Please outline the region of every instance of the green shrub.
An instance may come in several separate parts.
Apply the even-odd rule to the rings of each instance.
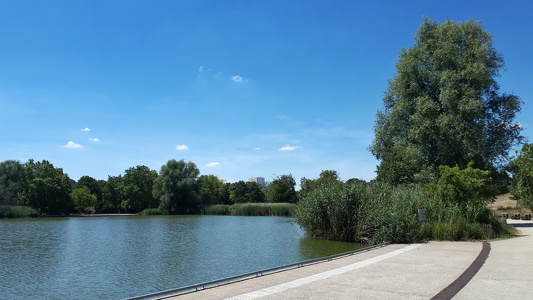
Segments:
[[[0,218],[22,218],[37,217],[39,214],[38,210],[35,209],[27,206],[0,206]]]

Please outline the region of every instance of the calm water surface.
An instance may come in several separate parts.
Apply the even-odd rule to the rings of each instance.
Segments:
[[[289,218],[272,217],[196,216],[115,216],[107,217],[37,219],[23,220],[0,220],[0,290],[2,299],[121,299],[218,279],[347,251],[359,248],[356,244],[323,241],[305,237],[302,229]]]

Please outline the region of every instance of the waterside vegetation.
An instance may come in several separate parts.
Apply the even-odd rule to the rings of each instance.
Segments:
[[[384,94],[383,107],[377,114],[374,140],[369,149],[380,162],[375,180],[368,182],[354,178],[342,182],[335,170],[323,170],[317,179],[301,178],[299,191],[295,190],[296,183],[292,175],[280,175],[266,185],[243,181],[228,183],[213,175],[201,175],[195,163],[171,159],[157,172],[143,165],[127,169],[123,175],[109,177],[107,181],[84,176],[76,183],[48,161],[21,163],[17,161],[0,162],[0,205],[19,205],[31,207],[39,214],[100,213],[138,213],[146,215],[173,214],[203,214],[257,216],[293,216],[309,235],[333,240],[374,244],[385,241],[403,243],[431,240],[450,240],[489,239],[513,235],[512,231],[498,214],[486,206],[498,195],[508,192],[508,186],[522,205],[533,207],[533,146],[525,144],[518,156],[510,160],[507,152],[523,143],[522,126],[513,121],[522,104],[518,96],[499,92],[499,86],[495,80],[504,65],[503,58],[492,46],[492,38],[477,21],[437,23],[425,18],[417,33],[413,47],[401,51],[396,68],[397,72]],[[3,213],[0,217],[19,215]]]
[[[298,206],[293,203],[237,203],[239,204],[225,205],[216,205],[210,206],[205,209],[204,214],[211,215],[221,215],[244,216],[285,216],[290,217],[294,215],[296,210]]]

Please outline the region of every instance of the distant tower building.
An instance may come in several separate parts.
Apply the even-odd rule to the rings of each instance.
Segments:
[[[252,177],[254,178],[249,178],[248,182],[255,182],[263,186],[265,185],[265,178],[261,177]]]

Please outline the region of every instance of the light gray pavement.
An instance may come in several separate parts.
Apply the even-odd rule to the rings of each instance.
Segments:
[[[479,254],[482,248],[482,242],[430,242],[425,244],[403,245],[392,245],[366,252],[329,261],[223,285],[173,297],[163,298],[180,300],[195,299],[374,299],[430,299],[450,284],[466,270]],[[505,240],[491,241],[491,251],[484,265],[468,284],[453,298],[455,299],[533,299],[529,289],[533,288],[533,277],[530,273],[533,269],[533,221],[507,220],[523,232],[522,236]]]

